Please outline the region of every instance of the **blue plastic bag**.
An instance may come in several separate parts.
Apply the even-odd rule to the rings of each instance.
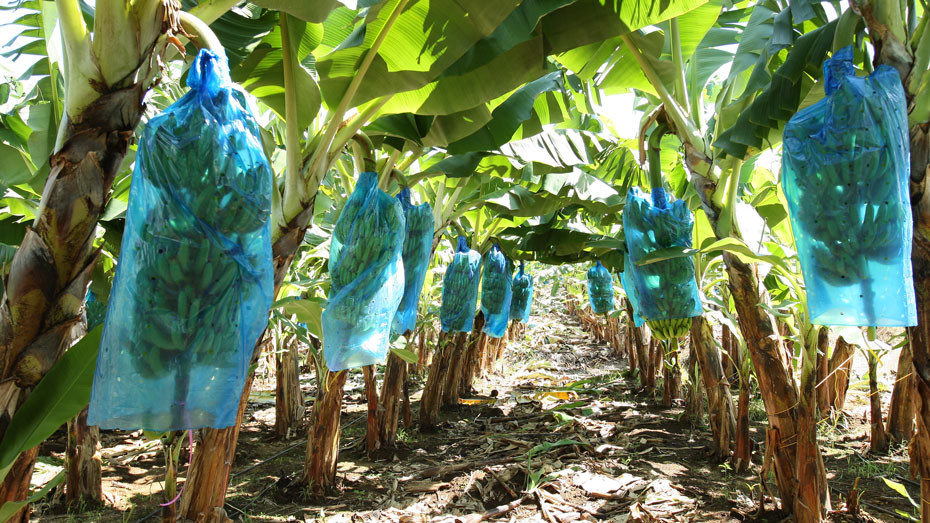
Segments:
[[[457,252],[453,260],[446,270],[443,282],[440,316],[441,328],[443,332],[468,332],[472,331],[478,295],[481,269],[481,256],[477,251],[469,250],[466,237],[458,236]]]
[[[513,278],[512,289],[512,296],[510,314],[511,320],[518,322],[527,322],[530,315],[533,296],[533,275],[524,272],[525,264],[521,259],[518,274]]]
[[[885,326],[914,326],[917,321],[911,262],[912,221],[909,193],[909,134],[904,91],[897,71],[888,65],[879,66],[869,77],[855,77],[852,48],[847,46],[824,63],[826,98],[794,114],[784,130],[783,185],[807,291],[811,322],[819,325]]]
[[[645,320],[661,339],[665,339],[664,328],[673,324],[679,327],[675,337],[686,334],[691,322],[687,319],[702,315],[702,303],[696,280],[693,259],[689,257],[679,257],[643,265],[637,265],[643,257],[657,250],[672,247],[691,248],[692,242],[694,219],[684,200],[672,200],[662,187],[653,188],[651,197],[638,188],[629,190],[623,214],[623,221],[627,250],[624,262],[623,284],[634,311],[634,324],[639,327]]]
[[[614,309],[614,294],[612,274],[598,260],[595,265],[588,270],[587,275],[587,287],[590,305],[593,312],[597,314],[606,314],[610,312]]]
[[[363,172],[339,217],[331,241],[329,267],[331,286],[327,303],[322,315],[324,355],[328,369],[334,371],[365,366],[384,362],[388,353],[392,322],[404,293],[405,278],[402,251],[404,241],[405,219],[401,203],[378,188],[378,178],[375,172]]]
[[[432,247],[434,228],[434,219],[431,206],[426,202],[418,206],[413,206],[410,201],[410,191],[407,187],[400,191],[397,197],[401,204],[405,215],[406,231],[402,253],[405,278],[405,285],[403,297],[393,321],[392,328],[394,333],[401,335],[414,330],[416,326],[419,299],[428,269]]]
[[[91,330],[104,322],[106,314],[106,305],[97,299],[93,291],[88,291],[88,292],[85,302],[85,315],[87,326],[87,331],[90,332]]]
[[[160,114],[149,121],[139,142],[119,260],[109,300],[91,398],[88,423],[106,428],[164,431],[208,427],[222,428],[234,424],[254,345],[267,325],[273,289],[273,271],[270,236],[272,173],[261,145],[259,129],[250,112],[242,90],[230,81],[226,59],[202,49],[191,66],[187,81],[190,91]]]
[[[512,265],[496,243],[484,257],[481,298],[481,309],[485,319],[485,323],[482,332],[494,338],[501,338],[506,331],[509,321],[512,296]]]

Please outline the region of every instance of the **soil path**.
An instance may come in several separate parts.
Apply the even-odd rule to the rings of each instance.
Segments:
[[[606,345],[596,342],[556,300],[543,299],[537,308],[548,312],[534,317],[523,338],[511,342],[494,372],[478,382],[464,404],[444,412],[438,431],[424,435],[415,428],[401,428],[396,449],[383,449],[370,459],[360,448],[364,436],[365,398],[360,372],[350,375],[343,417],[343,448],[338,469],[339,493],[323,499],[307,499],[294,483],[301,469],[305,444],[300,437],[285,441],[273,434],[274,400],[260,390],[253,395],[240,441],[226,508],[232,518],[243,521],[388,521],[393,522],[474,521],[494,510],[502,511],[499,521],[676,521],[783,520],[784,514],[750,515],[758,508],[759,472],[735,475],[728,465],[714,463],[707,458],[709,431],[686,420],[680,403],[673,409],[660,409],[653,394],[638,390],[636,379],[629,379],[627,366]],[[35,508],[38,521],[157,521],[164,469],[159,444],[141,440],[136,433],[109,433],[104,436],[104,488],[108,506],[65,512],[56,498]],[[827,452],[828,467],[841,491],[850,485],[848,452]],[[51,473],[63,449],[63,440],[46,443],[44,466]],[[886,487],[886,505],[908,511],[907,504]],[[863,443],[845,436],[854,452]],[[753,428],[753,440],[763,440],[759,427]],[[415,418],[420,392],[412,397]],[[867,488],[881,489],[876,477]],[[305,392],[312,398],[310,375]],[[415,391],[423,385],[415,376]]]

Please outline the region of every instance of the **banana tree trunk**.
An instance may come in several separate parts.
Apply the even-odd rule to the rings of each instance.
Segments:
[[[871,432],[870,435],[870,450],[875,453],[884,453],[888,451],[889,445],[888,438],[885,432],[883,420],[880,394],[878,388],[878,359],[872,351],[867,351],[869,374],[870,404]]]
[[[366,365],[363,369],[365,393],[366,393],[367,416],[366,433],[366,449],[368,454],[371,455],[381,447],[379,404],[377,386],[377,380],[375,374],[374,365]]]
[[[276,375],[275,420],[274,430],[277,434],[286,438],[290,438],[296,434],[297,427],[304,413],[303,396],[300,388],[298,354],[296,337],[284,335],[281,340],[284,346],[277,349],[275,356]]]
[[[649,356],[643,338],[643,333],[642,329],[635,326],[633,318],[633,310],[629,300],[624,300],[627,316],[628,334],[631,338],[636,355],[636,361],[638,366],[639,376],[640,386],[646,389],[649,370]]]
[[[887,423],[887,432],[892,440],[899,443],[910,441],[914,428],[914,415],[912,391],[913,387],[913,357],[911,348],[909,343],[902,347],[899,357],[896,375],[896,381],[894,385],[889,407],[889,411]]]
[[[311,493],[319,496],[331,491],[335,485],[341,430],[341,412],[345,385],[348,372],[344,370],[336,372],[329,371],[320,378],[326,380],[326,387],[315,403],[308,438],[304,464],[303,482]]]
[[[429,431],[434,429],[438,421],[440,406],[441,408],[443,387],[450,363],[452,352],[459,334],[453,333],[440,332],[437,340],[437,344],[428,373],[427,380],[421,397],[419,419],[420,431]]]
[[[913,357],[913,406],[916,417],[916,432],[911,441],[909,452],[911,459],[911,474],[921,478],[921,516],[923,522],[930,522],[930,198],[927,194],[927,170],[930,165],[930,134],[925,125],[911,127],[911,168],[910,175],[911,201],[913,220],[913,246],[911,258],[917,305],[917,326],[907,328]]]
[[[388,357],[382,385],[380,401],[381,408],[380,423],[380,447],[393,447],[395,443],[401,409],[400,401],[407,381],[407,363],[392,352]]]
[[[683,419],[687,419],[694,427],[702,422],[704,414],[704,401],[701,389],[702,380],[698,370],[698,363],[696,351],[693,344],[689,353],[686,366],[688,379],[688,385],[685,394],[685,411],[683,414]]]
[[[680,366],[678,360],[679,352],[677,346],[677,339],[673,342],[657,342],[658,349],[663,355],[660,361],[663,372],[663,407],[668,408],[673,407],[673,400],[681,398],[681,383]]]
[[[829,372],[829,345],[827,342],[822,349],[817,355],[817,365],[816,384],[818,384],[816,391],[816,404],[820,419],[830,416],[830,396],[828,388],[826,386],[827,377]]]
[[[758,381],[770,426],[767,436],[767,443],[774,446],[766,452],[772,454],[776,483],[785,509],[794,511],[798,484],[798,414],[797,410],[800,398],[775,320],[763,306],[757,276],[749,265],[743,262],[734,253],[724,252],[723,257],[728,277],[728,284],[736,309],[739,329],[746,343]],[[704,155],[686,143],[686,156],[691,173],[691,179],[701,200],[703,208],[714,230],[718,231],[717,222],[721,210],[713,204],[712,196],[718,187],[694,169],[707,161]],[[825,476],[816,479],[816,483],[826,485],[825,471],[819,467],[814,472]],[[820,460],[819,449],[815,447],[810,451]],[[820,513],[820,508],[808,512]],[[809,429],[816,431],[816,424]]]
[[[709,419],[713,438],[713,456],[720,461],[726,461],[730,455],[730,447],[736,427],[736,421],[734,415],[734,408],[728,381],[724,375],[719,353],[713,339],[713,334],[709,324],[703,316],[694,318],[691,329],[692,348],[697,358],[705,393],[708,400]]]
[[[795,519],[800,523],[819,522],[823,520],[830,508],[829,492],[827,487],[825,470],[821,454],[818,447],[816,425],[819,419],[817,412],[817,351],[825,352],[828,346],[828,329],[820,328],[816,343],[804,348],[803,356],[801,388],[797,410],[797,460],[796,477],[798,478],[797,493],[793,510]]]
[[[740,329],[748,346],[771,428],[775,431],[773,439],[775,446],[772,453],[774,459],[776,482],[784,507],[792,511],[795,506],[798,480],[796,475],[798,426],[797,409],[799,394],[786,366],[780,336],[776,331],[774,321],[761,305],[757,280],[750,267],[729,252],[723,254],[729,278],[729,287],[736,306]],[[819,455],[819,449],[813,451]]]
[[[836,415],[844,409],[849,382],[852,370],[853,360],[855,353],[854,347],[845,341],[842,336],[837,339],[828,367],[828,376],[825,386],[827,390],[829,407]]]
[[[87,426],[87,419],[88,410],[86,406],[81,412],[69,425],[67,456],[67,473],[66,496],[67,503],[72,506],[93,505],[102,502],[102,491],[101,460],[98,452],[99,430],[97,426]]]
[[[99,251],[93,248],[97,222],[108,201],[110,190],[142,114],[144,90],[141,84],[103,94],[68,125],[62,147],[50,157],[51,170],[46,183],[37,217],[13,257],[0,310],[0,437],[2,439],[11,417],[27,398],[34,387],[74,340],[75,326],[83,323],[81,315],[85,295]],[[0,503],[26,499],[37,449],[22,454],[0,488]],[[15,515],[10,521],[28,521],[28,506]]]
[[[742,360],[739,351],[739,344],[735,342],[732,333],[727,325],[722,325],[721,339],[722,353],[725,357],[723,359],[723,369],[724,375],[731,384],[736,383],[738,379],[738,368]]]

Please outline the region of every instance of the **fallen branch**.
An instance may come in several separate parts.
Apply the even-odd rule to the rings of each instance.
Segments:
[[[500,516],[509,512],[517,507],[532,496],[532,493],[527,493],[521,497],[505,505],[500,505],[483,513],[475,513],[460,517],[457,517],[453,520],[459,523],[478,523]]]
[[[517,460],[517,456],[511,456],[502,458],[475,462],[470,462],[447,465],[443,465],[427,468],[422,470],[413,477],[403,479],[402,481],[417,478],[429,478],[469,469],[512,463]]]

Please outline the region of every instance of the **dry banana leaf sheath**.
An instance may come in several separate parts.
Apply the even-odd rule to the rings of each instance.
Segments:
[[[253,346],[265,327],[273,292],[270,222],[272,172],[261,147],[259,131],[241,90],[230,81],[226,58],[202,49],[191,67],[187,81],[190,91],[159,115],[150,120],[140,140],[130,192],[127,220],[114,282],[110,296],[92,392],[88,423],[106,428],[134,429],[141,428],[157,432],[204,427],[222,428],[235,424],[239,397],[243,389]]]

